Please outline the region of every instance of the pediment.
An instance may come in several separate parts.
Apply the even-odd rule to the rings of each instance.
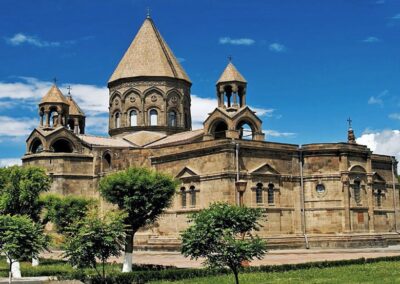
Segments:
[[[280,173],[275,169],[267,163],[265,163],[250,171],[251,174],[273,175],[280,175]]]
[[[254,111],[253,111],[247,106],[243,108],[233,115],[235,116],[231,117],[234,119],[243,117],[245,116],[253,118],[260,121],[261,122],[260,118],[256,115]]]
[[[188,167],[184,167],[177,175],[176,178],[180,179],[191,178],[198,178],[199,176],[195,171]]]
[[[385,179],[383,178],[382,177],[382,176],[375,172],[373,175],[373,182],[376,183],[386,183]]]

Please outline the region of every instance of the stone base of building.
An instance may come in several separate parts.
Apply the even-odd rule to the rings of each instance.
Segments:
[[[400,244],[400,233],[361,233],[359,234],[325,235],[307,235],[307,243],[305,237],[302,235],[291,235],[271,237],[265,238],[267,242],[267,246],[269,250],[296,249],[305,249],[308,241],[308,248],[372,248],[387,247],[390,245],[396,245]],[[140,251],[180,251],[181,241],[177,238],[173,237],[153,236],[148,236],[140,235],[135,241],[135,250]]]

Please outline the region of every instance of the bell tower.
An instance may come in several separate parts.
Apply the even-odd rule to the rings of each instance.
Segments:
[[[109,94],[109,134],[121,136],[138,131],[153,131],[168,134],[191,130],[191,114],[190,110],[191,100],[190,93],[191,81],[167,44],[157,29],[149,14],[116,68],[108,82]]]
[[[218,103],[218,107],[222,107],[228,111],[236,111],[246,105],[246,92],[247,82],[243,76],[239,72],[236,68],[231,61],[231,58],[229,58],[229,62],[216,84],[217,90]]]
[[[41,100],[39,104],[40,127],[47,129],[55,128],[60,127],[66,127],[67,121],[69,114],[69,103],[65,97],[56,85],[55,82],[47,93]]]
[[[247,82],[233,64],[230,57],[228,64],[224,70],[216,84],[218,103],[217,107],[204,122],[204,140],[223,139],[242,139],[263,141],[265,136],[262,130],[262,122],[251,109],[247,106],[246,101]]]

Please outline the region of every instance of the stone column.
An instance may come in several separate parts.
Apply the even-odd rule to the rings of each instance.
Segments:
[[[373,180],[372,174],[368,174],[367,179],[367,185],[366,190],[367,194],[368,210],[368,217],[369,215],[368,222],[369,228],[368,228],[370,233],[374,233],[374,204],[373,183],[372,178]]]
[[[45,127],[49,127],[50,123],[50,115],[48,111],[45,111],[45,115],[46,119]]]
[[[349,178],[347,173],[342,173],[341,181],[342,181],[343,200],[344,212],[343,232],[347,233],[351,232],[351,226],[350,197],[350,191]]]

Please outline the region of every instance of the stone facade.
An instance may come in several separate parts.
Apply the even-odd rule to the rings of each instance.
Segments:
[[[191,82],[150,19],[146,20],[109,81],[110,97],[109,137],[97,137],[84,134],[84,114],[79,110],[79,128],[71,127],[66,123],[72,108],[80,108],[63,99],[55,85],[51,89],[58,94],[46,98],[44,111],[59,108],[60,116],[52,125],[49,118],[35,129],[27,139],[27,151],[23,158],[24,165],[35,165],[44,167],[53,179],[52,191],[66,195],[80,195],[98,198],[97,186],[101,177],[112,172],[135,166],[147,167],[170,174],[181,181],[172,205],[153,226],[144,229],[137,234],[135,244],[138,249],[177,249],[180,243],[179,234],[187,225],[187,215],[206,207],[213,202],[225,202],[261,208],[265,211],[259,235],[268,240],[268,245],[273,248],[316,246],[320,247],[381,246],[399,242],[400,206],[399,186],[397,182],[397,162],[393,157],[373,154],[366,146],[355,144],[353,129],[349,129],[347,142],[336,143],[299,145],[266,142],[262,129],[262,122],[246,104],[246,94],[247,82],[230,61],[216,85],[218,105],[205,121],[203,130],[191,130],[190,104],[190,92]],[[244,192],[237,191],[238,181],[245,185]],[[103,210],[107,210],[108,204],[102,204]]]

